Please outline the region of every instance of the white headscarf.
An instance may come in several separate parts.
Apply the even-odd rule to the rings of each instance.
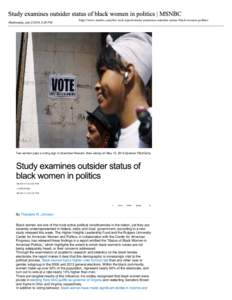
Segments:
[[[132,63],[139,75],[143,81],[145,86],[146,86],[152,74],[152,37],[144,32],[130,32],[132,33],[124,34],[114,41],[109,33],[106,38],[106,46],[110,45],[127,63]]]

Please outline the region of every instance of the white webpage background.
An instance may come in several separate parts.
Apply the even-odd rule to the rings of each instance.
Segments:
[[[117,188],[110,201],[115,202],[119,198],[124,199],[149,198],[153,207],[141,217],[151,219],[153,230],[153,243],[149,258],[153,267],[152,290],[147,294],[115,292],[111,294],[106,292],[93,294],[70,292],[17,292],[14,287],[14,256],[15,209],[19,204],[15,198],[15,42],[15,32],[26,31],[25,28],[7,28],[7,17],[2,27],[4,31],[2,49],[2,75],[3,89],[1,124],[2,151],[1,160],[2,172],[1,221],[2,225],[1,258],[2,265],[1,272],[2,299],[119,299],[231,299],[231,166],[232,141],[231,136],[231,52],[231,28],[227,18],[229,9],[224,1],[195,1],[191,5],[185,1],[151,3],[145,0],[141,3],[120,1],[115,2],[103,1],[94,3],[73,1],[62,3],[45,1],[43,11],[51,7],[57,10],[105,9],[118,10],[143,9],[152,10],[156,7],[169,10],[174,9],[189,12],[193,15],[206,15],[217,24],[221,24],[225,27],[186,27],[168,28],[150,27],[136,28],[140,31],[153,31],[153,88],[154,142],[151,162],[144,164],[144,168],[139,179],[135,174],[130,176],[107,176],[102,184],[93,183],[94,198],[100,205],[93,205],[91,217],[101,217],[104,207],[108,213],[109,201],[101,196],[103,186],[106,194]],[[65,185],[57,190],[55,183],[52,192],[50,185],[44,188],[51,201],[47,199],[36,202],[37,209],[51,208],[56,203],[58,212],[64,211],[64,222],[69,220],[62,201],[67,194]],[[43,1],[33,2],[26,1],[16,2],[8,1],[4,6],[4,18],[9,10],[30,10],[35,11],[41,9]],[[83,182],[78,187],[70,186],[70,195],[78,193],[78,199],[86,199],[84,207],[79,201],[78,209],[86,214],[85,205],[92,203],[90,190],[87,198],[87,183]],[[35,28],[34,31],[81,31],[77,28]],[[29,209],[35,206],[32,199],[20,203],[21,209]],[[144,193],[137,188],[141,182],[148,186]],[[89,31],[108,31],[106,27],[90,28]],[[125,217],[137,215],[134,211],[125,211]],[[127,27],[126,31],[136,31],[135,27]],[[118,217],[118,213],[110,210],[113,217]],[[110,31],[121,31],[116,27],[111,27]]]

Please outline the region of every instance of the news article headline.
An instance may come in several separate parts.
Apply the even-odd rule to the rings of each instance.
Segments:
[[[21,180],[75,180],[75,181],[88,179],[93,180],[98,179],[102,179],[102,171],[120,171],[141,170],[142,166],[142,162],[130,163],[114,163],[116,162],[108,163],[92,162],[73,164],[75,163],[38,163],[30,163],[16,162],[16,179]]]
[[[95,10],[89,11],[81,11],[71,12],[63,10],[64,11],[47,12],[43,11],[31,12],[24,12],[19,10],[17,11],[8,11],[8,17],[20,17],[18,18],[27,17],[107,17],[111,18],[114,17],[133,17],[137,18],[144,17],[167,17],[171,16],[174,17],[179,17],[182,15],[182,11],[173,10],[171,11],[132,11],[106,11],[108,10],[102,11]]]

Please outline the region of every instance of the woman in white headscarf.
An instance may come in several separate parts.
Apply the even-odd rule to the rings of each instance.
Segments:
[[[99,105],[104,113],[109,114],[116,114],[119,118],[121,126],[121,132],[118,144],[118,148],[135,148],[150,147],[141,137],[139,133],[140,122],[137,116],[137,112],[143,110],[150,110],[146,98],[146,86],[152,74],[152,40],[151,36],[145,33],[140,32],[138,33],[129,33],[125,34],[114,41],[109,34],[106,39],[106,46],[101,53],[97,62],[97,71],[99,76],[99,80],[96,84],[95,88]]]

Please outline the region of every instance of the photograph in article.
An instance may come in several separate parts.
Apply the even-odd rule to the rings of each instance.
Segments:
[[[21,32],[16,34],[16,148],[152,148],[152,33],[142,32],[106,32],[102,33],[78,32]]]

